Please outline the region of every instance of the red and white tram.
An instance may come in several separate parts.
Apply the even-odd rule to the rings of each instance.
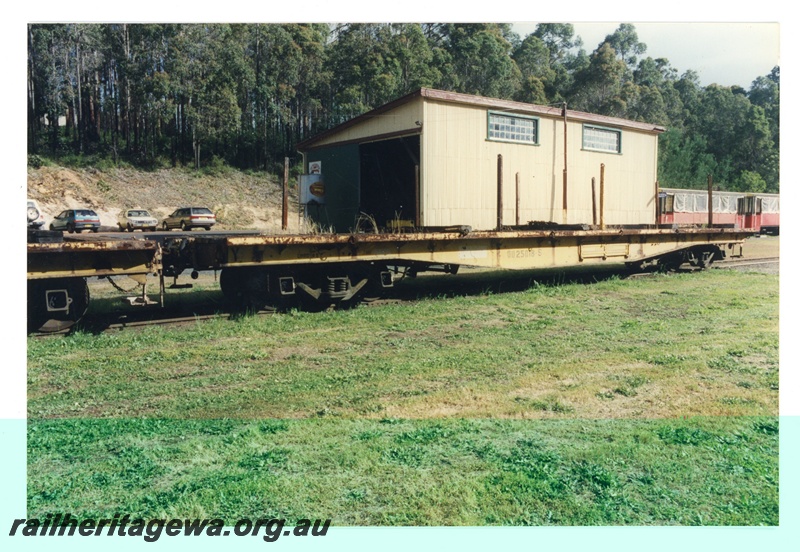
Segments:
[[[712,194],[712,224],[717,225],[725,225],[737,228],[754,229],[763,234],[779,234],[780,205],[779,194],[732,192],[715,190]],[[708,190],[659,188],[658,224],[699,225],[708,223]]]

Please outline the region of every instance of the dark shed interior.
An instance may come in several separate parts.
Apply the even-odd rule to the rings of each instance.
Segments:
[[[420,143],[419,135],[363,144],[360,147],[360,212],[370,216],[383,228],[389,227],[392,221],[401,221],[415,225],[418,217],[418,198],[417,189]]]

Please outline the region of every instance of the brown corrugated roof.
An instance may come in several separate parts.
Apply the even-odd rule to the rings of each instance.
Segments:
[[[356,117],[331,129],[318,134],[297,144],[297,150],[303,151],[311,147],[316,143],[360,123],[385,113],[418,97],[445,102],[480,106],[496,110],[510,111],[516,113],[538,115],[558,118],[563,117],[562,107],[546,106],[526,103],[426,88],[422,88],[398,99]],[[571,110],[567,109],[567,116],[570,120],[653,133],[660,133],[666,130],[662,126],[619,118]]]

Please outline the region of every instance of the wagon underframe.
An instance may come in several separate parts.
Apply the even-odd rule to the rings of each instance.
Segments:
[[[395,283],[398,273],[409,277],[425,271],[457,272],[460,266],[515,270],[525,270],[623,263],[631,267],[672,269],[687,261],[703,269],[716,259],[742,256],[742,244],[752,231],[728,228],[628,228],[581,230],[563,229],[475,232],[456,227],[450,231],[388,234],[261,235],[247,234],[219,234],[196,236],[191,233],[160,235],[127,239],[112,235],[73,236],[58,243],[28,243],[28,306],[29,328],[49,319],[76,321],[84,315],[89,301],[86,277],[130,276],[140,283],[145,297],[147,274],[158,276],[163,306],[164,277],[177,277],[186,271],[221,270],[220,287],[233,309],[296,309],[317,310],[335,304],[352,305],[379,297]]]

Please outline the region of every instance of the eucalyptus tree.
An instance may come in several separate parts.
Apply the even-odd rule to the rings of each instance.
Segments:
[[[67,109],[66,124],[71,133],[74,147],[80,153],[86,152],[91,143],[97,143],[99,136],[99,104],[100,100],[98,72],[102,61],[99,47],[101,41],[99,25],[87,24],[66,24],[61,35],[63,42],[62,54],[64,58],[63,67],[64,97]]]
[[[287,66],[290,72],[296,62],[291,37],[283,26],[276,24],[254,24],[249,26],[249,51],[254,73],[254,79],[249,106],[251,112],[251,122],[242,129],[243,138],[254,147],[253,156],[256,165],[266,167],[268,162],[277,157],[273,153],[281,148],[284,127],[288,118],[283,103],[288,93],[285,85],[281,86],[281,81],[286,78]]]
[[[203,145],[218,146],[220,140],[235,134],[239,127],[241,108],[237,100],[236,83],[241,77],[239,61],[241,45],[236,41],[230,25],[216,24],[192,24],[182,26],[174,41],[175,47],[177,78],[177,90],[185,127],[191,141],[194,167],[200,168]]]
[[[583,47],[582,37],[575,35],[573,24],[563,23],[539,23],[531,36],[541,41],[547,49],[549,56],[547,67],[553,73],[548,73],[548,78],[544,80],[545,92],[548,104],[567,101],[574,83],[574,75],[589,65],[589,58]],[[523,87],[527,85],[523,82]]]
[[[580,37],[575,35],[573,25],[568,23],[539,23],[532,35],[540,40],[548,50],[550,57],[550,61],[551,65],[564,63],[567,58],[571,56],[573,51],[581,49],[583,45],[583,41]]]
[[[150,164],[164,151],[166,144],[170,144],[174,151],[177,131],[177,122],[175,117],[177,97],[176,90],[180,90],[180,84],[176,79],[181,73],[176,67],[174,55],[182,28],[174,25],[150,24],[124,25],[122,30],[125,50],[121,59],[126,134],[128,141],[128,152],[139,162]]]
[[[769,126],[772,143],[772,149],[762,160],[759,174],[763,176],[766,183],[766,190],[772,192],[778,192],[780,184],[780,67],[774,67],[768,75],[757,78],[752,84],[747,96],[753,104],[762,108]]]
[[[519,69],[511,58],[513,32],[509,24],[447,24],[442,27],[443,45],[449,55],[449,68],[453,71],[445,81],[450,83],[451,88],[464,93],[511,99],[520,87],[521,77]]]
[[[746,170],[767,174],[766,165],[773,148],[769,125],[762,107],[753,105],[745,95],[736,93],[729,87],[710,85],[704,89],[692,124],[688,130],[704,137],[707,142],[707,151],[713,155],[718,164],[715,180],[725,186],[735,188],[742,172]]]
[[[100,139],[104,96],[103,83],[107,61],[101,26],[86,24],[30,25],[28,38],[29,52],[28,94],[29,124],[33,133],[31,146],[36,147],[35,136],[46,120],[52,152],[56,152],[60,143],[59,119],[63,117],[65,122],[65,135],[71,139],[71,144],[76,152],[83,153],[97,145]]]
[[[332,70],[331,87],[334,95],[331,107],[335,117],[340,122],[364,112],[380,104],[382,99],[390,95],[393,85],[391,75],[386,72],[386,60],[388,53],[387,35],[385,25],[360,23],[340,25],[334,29],[334,39],[329,47],[328,57]]]
[[[648,57],[641,60],[633,74],[634,83],[641,87],[657,88],[663,106],[657,110],[645,109],[646,114],[642,120],[673,127],[682,128],[683,124],[685,106],[676,85],[678,81],[678,71],[669,62],[666,58],[659,58],[655,59]]]
[[[694,133],[688,133],[679,129],[669,128],[659,138],[659,154],[658,177],[659,185],[663,187],[698,189],[703,189],[707,186],[708,176],[718,174],[718,164],[713,155],[707,151],[708,145],[705,137]]]
[[[780,139],[779,127],[780,111],[780,70],[778,66],[772,69],[769,75],[759,77],[754,80],[748,93],[748,97],[753,104],[763,108],[767,119],[770,125],[771,136],[776,148],[779,147]]]
[[[521,40],[506,23],[344,24],[332,27],[322,24],[112,24],[33,24],[28,27],[28,118],[29,152],[39,152],[45,139],[53,154],[111,152],[139,164],[151,164],[170,152],[174,163],[192,161],[195,167],[215,156],[242,167],[270,167],[270,163],[294,152],[295,142],[418,88],[428,86],[468,93],[545,104],[567,102],[570,108],[661,124],[670,129],[662,136],[661,179],[674,185],[692,185],[712,173],[719,184],[744,189],[778,190],[780,73],[777,67],[768,75],[754,80],[749,90],[738,87],[702,87],[694,70],[678,75],[667,59],[642,58],[647,46],[639,42],[634,25],[623,24],[590,54],[585,51],[571,24],[539,24],[534,32]]]
[[[331,76],[330,70],[327,66],[327,60],[325,48],[329,35],[329,27],[325,24],[306,24],[302,25],[290,25],[289,29],[292,35],[296,50],[299,54],[299,65],[294,86],[295,92],[294,107],[296,114],[296,122],[297,138],[301,139],[319,129],[327,128],[326,115],[324,111],[323,100],[324,94],[329,90],[328,86]]]
[[[63,53],[64,43],[62,36],[66,33],[63,25],[35,24],[28,27],[28,73],[27,88],[29,153],[40,153],[37,137],[42,130],[46,132],[51,153],[56,154],[59,141],[59,118],[65,113],[64,90],[64,57]]]
[[[626,93],[631,91],[624,86],[625,82],[624,78],[626,70],[625,64],[617,58],[615,50],[608,42],[603,42],[589,58],[589,65],[575,74],[575,78],[569,104],[578,109],[599,114],[618,116],[625,116],[627,105]]]
[[[550,67],[551,53],[544,41],[531,33],[521,41],[515,48],[512,54],[512,58],[516,64],[521,74],[521,86],[515,97],[518,101],[540,104],[546,104],[551,101],[548,97],[548,89],[554,90],[556,72]]]
[[[700,105],[702,98],[703,92],[698,73],[692,70],[687,70],[675,81],[674,86],[683,107],[682,114],[679,121],[674,117],[671,125],[683,128],[689,128],[696,127],[698,117],[701,109]]]
[[[398,95],[405,94],[420,88],[437,86],[442,74],[436,63],[436,56],[427,39],[420,24],[391,24],[389,28],[390,36],[390,50],[392,54],[392,62],[395,68]]]
[[[438,32],[419,24],[349,24],[336,26],[328,52],[328,59],[332,68],[331,85],[333,96],[330,107],[339,122],[390,101],[421,87],[437,86],[442,80],[442,62],[447,60],[442,50],[436,51],[430,45],[438,43],[438,38],[434,38]]]
[[[647,49],[646,44],[639,42],[638,36],[634,25],[629,23],[623,23],[611,34],[606,36],[604,43],[608,43],[615,51],[620,59],[625,63],[628,69],[632,71],[638,63],[638,57],[646,52]]]

